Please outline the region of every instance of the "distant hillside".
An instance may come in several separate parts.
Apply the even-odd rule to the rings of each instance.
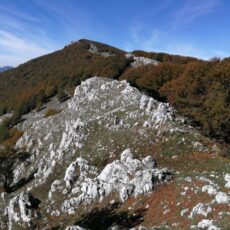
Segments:
[[[0,72],[3,72],[13,68],[14,67],[8,66],[3,66],[5,67],[0,67]]]
[[[93,76],[107,77],[120,80],[125,79],[138,88],[148,94],[161,101],[170,102],[181,114],[190,118],[194,122],[191,124],[199,126],[205,134],[228,142],[230,142],[230,59],[207,61],[199,60],[195,58],[161,53],[138,51],[128,54],[124,51],[99,42],[82,39],[76,42],[72,42],[63,49],[47,55],[37,58],[6,72],[0,74],[0,114],[13,111],[14,115],[11,122],[6,124],[9,127],[18,122],[20,116],[36,108],[38,110],[52,95],[57,95],[61,101],[72,95],[74,88],[84,80]],[[140,66],[134,67],[131,64],[137,56],[145,58],[154,59],[158,61],[157,65],[144,62]]]
[[[126,52],[108,45],[93,41],[83,39],[76,42],[72,42],[63,49],[47,55],[37,58],[7,72],[1,73],[0,86],[0,111],[22,110],[21,113],[25,113],[35,106],[35,102],[49,97],[64,90],[71,92],[72,89],[82,81],[92,76],[97,76],[113,78],[119,78],[120,76],[130,65],[132,58],[126,58],[125,55]],[[183,59],[183,63],[186,63],[191,60],[180,56],[177,60]],[[29,108],[23,108],[27,106]]]
[[[90,42],[86,40],[81,40],[81,41],[73,43],[67,46],[62,50],[40,57],[23,64],[16,68],[0,74],[0,106],[4,111],[6,106],[8,111],[14,110],[23,113],[27,112],[33,108],[41,101],[57,93],[61,93],[64,89],[69,92],[74,87],[79,84],[82,80],[95,75],[114,78],[118,78],[124,69],[128,66],[129,62],[124,56],[124,51],[99,43],[94,42]],[[98,48],[98,52],[89,51],[91,47],[90,44],[95,44]],[[98,53],[101,52],[107,52],[108,56],[106,58]]]

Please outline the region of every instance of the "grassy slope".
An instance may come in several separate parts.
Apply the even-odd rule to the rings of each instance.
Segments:
[[[91,160],[99,166],[106,163],[97,160],[107,159],[105,153],[110,151],[114,148],[115,157],[118,152],[122,149],[124,144],[132,148],[138,158],[149,154],[154,156],[158,163],[158,167],[169,167],[174,173],[174,178],[171,183],[157,186],[152,193],[144,196],[132,197],[122,204],[117,197],[112,195],[101,202],[96,202],[86,207],[79,207],[77,213],[70,216],[63,215],[56,217],[47,215],[51,227],[57,227],[61,229],[70,224],[75,224],[92,229],[106,230],[113,222],[125,228],[130,227],[144,226],[148,227],[159,226],[161,230],[165,229],[180,230],[189,230],[191,225],[196,224],[201,220],[206,218],[204,216],[198,215],[191,219],[187,218],[193,207],[200,203],[210,203],[216,196],[201,192],[202,186],[209,184],[199,178],[204,177],[219,185],[219,190],[228,193],[230,189],[225,188],[224,174],[230,173],[230,159],[219,157],[212,149],[214,143],[206,138],[199,137],[200,141],[207,146],[210,146],[209,151],[198,151],[193,149],[188,142],[181,150],[181,138],[176,134],[171,136],[172,140],[170,141],[174,149],[170,153],[166,137],[162,141],[152,144],[145,140],[140,140],[139,144],[129,138],[118,141],[120,137],[115,131],[111,136],[101,130],[97,134],[91,133],[93,142],[87,142],[89,145],[82,149],[82,154],[87,153],[89,149],[95,149],[94,153],[91,157],[87,155]],[[225,230],[229,228],[228,214],[224,214],[222,218],[218,217],[220,212],[226,213],[230,211],[229,205],[224,205],[212,204],[212,211],[207,217],[207,219],[212,219],[217,226]],[[104,150],[98,152],[101,142],[105,138]],[[191,141],[191,136],[183,135],[183,139]],[[187,209],[189,211],[183,216],[181,216],[181,211]],[[112,139],[116,141],[111,146],[107,141]],[[192,182],[186,181],[189,176]],[[115,204],[111,204],[111,200],[115,200]],[[154,138],[154,135],[151,131],[150,135]],[[130,136],[129,131],[125,135]],[[97,158],[98,153],[101,157]],[[98,135],[101,137],[99,141]]]

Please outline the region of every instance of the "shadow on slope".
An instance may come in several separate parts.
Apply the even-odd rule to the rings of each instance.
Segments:
[[[146,209],[139,209],[135,211],[135,215],[134,213],[130,213],[126,211],[118,211],[119,205],[120,204],[116,203],[112,205],[101,209],[96,208],[92,211],[83,216],[79,221],[75,222],[75,225],[78,225],[85,228],[90,229],[105,230],[112,226],[119,226],[119,229],[125,229],[134,227],[138,225],[143,221],[143,217],[146,213]]]

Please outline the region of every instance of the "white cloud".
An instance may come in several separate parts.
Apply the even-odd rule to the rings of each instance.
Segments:
[[[9,66],[7,65],[14,66],[14,67],[22,63],[24,58],[19,56],[15,56],[9,55],[0,54],[0,67],[5,66]]]
[[[208,59],[210,58],[208,54],[207,56],[207,53],[203,52],[204,51],[200,49],[193,45],[194,44],[183,42],[175,42],[166,46],[162,51],[163,52],[175,54],[187,56],[191,56],[207,60]]]
[[[160,27],[151,28],[151,30],[139,22],[133,23],[129,30],[129,34],[128,39],[123,42],[122,48],[128,51],[131,51],[135,49],[139,49],[149,51],[162,52],[183,55],[188,56],[192,56],[204,59],[208,59],[215,55],[222,56],[227,56],[220,52],[213,52],[209,50],[206,50],[202,47],[198,46],[192,42],[187,40],[179,39],[174,30],[180,26],[187,25],[204,16],[213,12],[216,8],[221,2],[221,0],[184,0],[182,5],[179,6],[176,11],[173,11],[171,20],[167,22]],[[174,1],[169,1],[165,7],[170,6]]]
[[[172,27],[176,27],[179,25],[189,24],[201,17],[202,17],[213,12],[220,3],[220,0],[188,0],[183,2],[186,2],[174,12],[172,16],[174,18],[173,19],[170,23]]]
[[[12,4],[10,7],[6,7],[2,5],[0,5],[0,11],[1,11],[8,14],[15,16],[13,17],[18,17],[24,20],[32,21],[33,22],[37,22],[41,20],[40,18],[27,14],[24,10],[24,12],[21,12],[16,9],[15,10]]]
[[[208,52],[207,52],[193,44],[186,41],[176,41],[170,40],[170,34],[165,31],[157,30],[159,29],[154,29],[150,32],[148,34],[144,33],[142,29],[139,29],[142,27],[136,27],[135,31],[133,26],[130,31],[131,31],[130,35],[132,39],[131,38],[130,43],[126,41],[123,45],[123,49],[130,51],[137,49],[153,52],[163,52],[172,54],[176,54],[180,55],[189,56],[195,57],[207,60],[211,58],[212,56],[216,56]],[[164,42],[167,41],[167,43]]]
[[[120,47],[128,51],[137,50],[137,49],[141,49],[145,50],[150,51],[154,50],[156,48],[160,38],[162,34],[162,32],[156,28],[146,32],[146,29],[141,24],[137,23],[135,23],[130,27],[129,31],[128,42],[127,40],[123,41],[123,45]]]
[[[42,47],[41,47],[38,45],[27,41],[14,35],[11,33],[4,31],[0,30],[0,46],[1,46],[8,49],[9,51],[14,52],[23,52],[21,51],[28,52],[37,53],[46,52],[47,50]]]
[[[225,50],[214,50],[213,55],[214,56],[220,57],[221,58],[230,57],[230,52]]]
[[[5,65],[11,65],[15,66],[33,58],[38,56],[43,55],[52,51],[52,49],[46,46],[41,43],[34,41],[29,41],[28,39],[22,38],[6,31],[0,30],[0,48],[1,52],[0,57],[0,66]]]

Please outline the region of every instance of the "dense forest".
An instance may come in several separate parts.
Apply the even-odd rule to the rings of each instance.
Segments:
[[[52,96],[57,95],[60,101],[72,93],[75,86],[79,85],[81,81],[93,76],[99,76],[122,80],[125,79],[138,88],[159,100],[171,103],[181,114],[191,119],[193,125],[198,127],[207,135],[229,143],[230,141],[230,59],[219,60],[215,59],[208,61],[199,60],[195,58],[169,54],[139,51],[132,52],[136,56],[141,56],[151,58],[159,61],[159,65],[149,65],[132,68],[129,64],[134,60],[125,58],[125,52],[104,44],[81,39],[80,41],[67,46],[62,50],[44,56],[30,61],[16,68],[0,74],[0,115],[9,112],[13,112],[13,118],[4,120],[6,121],[0,126],[0,141],[6,138],[7,134],[6,130],[10,128],[19,121],[21,115],[26,113],[34,109],[38,109]],[[112,55],[106,57],[89,51],[90,47],[90,42],[97,46],[99,52],[107,52]]]
[[[188,62],[188,64],[162,63],[157,66],[143,66],[127,70],[120,78],[128,80],[135,86],[156,98],[163,101],[167,101],[171,104],[182,114],[192,119],[194,125],[200,127],[206,135],[228,142],[230,141],[230,59],[223,59],[225,60],[201,61]]]

